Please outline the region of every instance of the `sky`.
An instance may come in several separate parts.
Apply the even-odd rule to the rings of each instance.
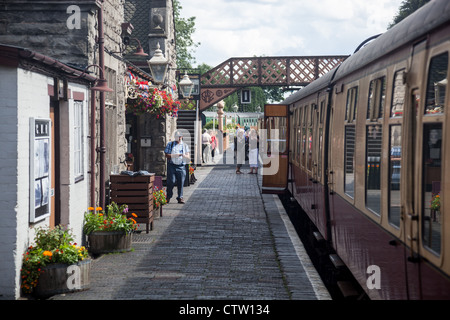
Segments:
[[[259,0],[180,0],[182,18],[196,17],[196,31],[193,36],[193,40],[200,43],[193,53],[196,58],[195,66],[204,63],[212,67],[216,66],[230,58],[262,56],[287,56],[348,55],[353,53],[360,43],[372,36],[386,31],[389,24],[397,13],[403,0]]]

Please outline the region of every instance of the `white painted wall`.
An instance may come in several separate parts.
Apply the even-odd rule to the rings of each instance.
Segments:
[[[21,69],[0,66],[0,132],[0,256],[0,299],[16,299],[20,297],[20,271],[22,263],[22,255],[34,239],[34,228],[50,224],[48,218],[33,224],[29,224],[29,194],[30,190],[29,175],[29,163],[30,117],[50,119],[50,98],[48,94],[48,84],[53,84],[53,78]],[[88,125],[89,95],[85,86],[78,84],[68,84],[71,91],[84,92],[85,97],[84,106],[84,169],[84,179],[75,183],[72,147],[74,139],[73,132],[73,99],[61,104],[61,170],[66,178],[62,180],[62,210],[67,220],[61,223],[72,229],[78,243],[82,243],[82,227],[84,213],[88,207],[89,177],[87,172],[89,155]]]

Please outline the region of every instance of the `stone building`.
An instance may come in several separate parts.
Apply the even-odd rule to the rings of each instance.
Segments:
[[[0,108],[5,117],[0,120],[2,160],[1,174],[7,181],[8,190],[0,190],[0,244],[0,254],[5,258],[0,261],[0,299],[17,299],[20,295],[20,271],[22,255],[33,239],[35,228],[42,226],[62,225],[72,229],[78,243],[83,241],[82,227],[84,214],[88,206],[103,206],[109,202],[108,195],[109,174],[127,169],[126,157],[130,148],[127,138],[126,109],[127,93],[127,77],[129,73],[152,80],[147,71],[140,68],[146,61],[130,61],[125,51],[133,48],[124,45],[125,6],[135,1],[115,0],[48,0],[44,1],[22,0],[1,0],[0,5]],[[56,179],[54,187],[49,188],[49,195],[56,204],[37,219],[31,219],[35,197],[31,196],[31,144],[35,143],[31,136],[30,117],[39,122],[50,119],[50,124],[55,130],[53,140],[56,144],[55,151],[51,154],[55,162],[49,165]],[[143,135],[152,135],[153,145],[164,144],[167,140],[166,132],[176,126],[176,119],[169,119],[155,123],[152,118],[140,117]],[[174,37],[171,0],[163,1],[147,1],[158,8],[165,7],[171,36],[163,39],[160,43],[167,57],[174,57],[175,49],[171,41]],[[89,89],[103,77],[113,92],[97,92]],[[153,161],[155,151],[149,149],[143,152],[143,162]],[[175,85],[173,74],[168,80],[167,85]],[[141,168],[153,172],[153,166],[145,165]],[[171,71],[174,75],[176,67],[173,62]]]
[[[137,57],[132,53],[139,42],[151,58],[159,46],[164,56],[169,62],[168,72],[163,86],[173,97],[178,98],[176,82],[176,57],[173,0],[126,0],[125,5],[125,20],[133,25],[130,48],[125,53],[125,58],[144,71],[150,73],[146,58]],[[177,118],[169,116],[161,118],[148,114],[136,116],[128,113],[127,120],[129,131],[128,136],[131,143],[129,151],[133,154],[133,169],[138,170],[145,170],[165,177],[167,169],[164,149],[168,142],[173,139],[173,134],[177,127]],[[141,143],[145,140],[149,140],[149,144]]]

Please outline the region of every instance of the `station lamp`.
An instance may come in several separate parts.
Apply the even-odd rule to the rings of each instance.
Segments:
[[[160,47],[159,42],[157,45],[157,50],[156,48],[155,53],[151,59],[147,61],[154,81],[161,84],[164,83],[165,78],[168,67],[168,61],[164,56]]]
[[[188,98],[190,97],[194,86],[194,84],[190,79],[186,72],[182,79],[179,83],[180,89],[183,97],[187,99]]]

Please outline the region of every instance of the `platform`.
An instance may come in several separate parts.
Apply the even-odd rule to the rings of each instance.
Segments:
[[[163,217],[155,216],[153,230],[148,233],[133,234],[133,252],[105,255],[93,261],[91,273],[91,288],[86,291],[51,297],[52,300],[140,300],[145,299],[160,300],[203,300],[327,300],[331,299],[310,261],[278,197],[260,193],[260,176],[253,174],[236,174],[233,165],[208,166],[198,167],[194,174],[198,180],[184,189],[185,204],[178,204],[175,200],[163,207]],[[243,172],[248,172],[248,168],[243,167]],[[145,230],[145,224],[139,228]]]

